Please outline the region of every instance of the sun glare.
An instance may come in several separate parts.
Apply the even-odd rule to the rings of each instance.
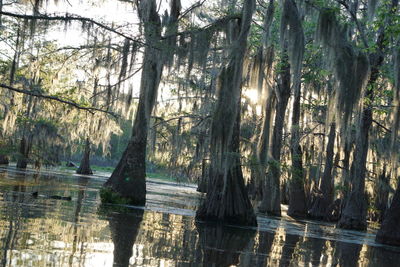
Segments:
[[[257,104],[259,101],[260,96],[259,95],[258,90],[251,88],[246,89],[248,90],[244,90],[243,94],[245,98],[249,99],[252,104]]]

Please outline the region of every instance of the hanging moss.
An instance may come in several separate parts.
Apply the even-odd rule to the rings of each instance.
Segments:
[[[300,18],[296,4],[293,0],[286,0],[284,3],[281,21],[281,27],[280,31],[281,37],[281,44],[284,48],[284,43],[287,38],[288,42],[288,48],[289,60],[291,67],[291,71],[293,79],[293,86],[296,90],[300,88],[301,72],[302,62],[304,51],[304,35],[302,27],[302,23]]]
[[[316,39],[326,48],[328,59],[331,63],[331,67],[334,71],[336,83],[336,95],[335,99],[337,112],[341,115],[335,117],[339,120],[341,128],[346,130],[352,116],[354,107],[358,105],[362,92],[366,85],[369,74],[369,61],[367,56],[360,51],[356,50],[352,44],[346,38],[346,34],[340,27],[339,23],[336,18],[335,12],[328,9],[320,11],[317,28]]]

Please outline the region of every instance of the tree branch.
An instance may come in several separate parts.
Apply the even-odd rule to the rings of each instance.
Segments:
[[[191,6],[186,10],[182,13],[183,14],[179,16],[178,21],[180,20],[195,9],[202,6],[206,0],[201,0],[203,1],[199,1]]]
[[[99,27],[109,31],[113,33],[129,40],[136,43],[140,44],[144,46],[148,46],[147,44],[137,39],[135,39],[110,27],[106,25],[96,21],[90,18],[82,17],[75,15],[67,14],[62,16],[56,15],[52,16],[46,15],[36,15],[18,14],[9,12],[1,11],[0,10],[0,15],[2,15],[17,18],[32,20],[37,20],[60,21],[73,21],[88,22],[93,24]],[[157,49],[159,48],[154,48]]]
[[[72,100],[68,100],[60,98],[56,96],[48,95],[41,94],[40,92],[36,91],[32,91],[24,89],[20,89],[3,84],[0,84],[0,88],[8,89],[8,90],[32,96],[50,100],[66,104],[80,110],[84,110],[91,113],[92,114],[94,114],[94,112],[102,112],[110,115],[114,117],[114,118],[118,118],[118,115],[110,111],[105,110],[93,107],[86,107],[79,104]]]

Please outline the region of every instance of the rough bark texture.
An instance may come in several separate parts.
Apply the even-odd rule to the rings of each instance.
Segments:
[[[76,172],[78,174],[90,175],[93,174],[93,173],[90,167],[90,154],[91,150],[90,147],[90,143],[89,138],[86,139],[85,148],[80,165]]]
[[[400,246],[400,188],[400,184],[399,182],[396,191],[389,209],[387,212],[380,229],[379,230],[376,237],[376,241],[379,243],[390,245]]]
[[[333,166],[334,150],[335,136],[336,136],[335,132],[336,124],[331,122],[328,139],[328,143],[326,148],[326,152],[325,167],[320,183],[319,189],[317,193],[314,197],[315,198],[312,206],[308,214],[313,218],[320,219],[327,219],[330,217],[328,213],[329,211],[329,207],[332,205],[334,196],[333,191],[334,182],[332,174]]]
[[[275,123],[274,125],[271,143],[271,158],[269,161],[267,176],[265,181],[263,198],[258,208],[259,212],[266,213],[272,215],[281,216],[281,210],[280,177],[280,161],[283,136],[283,132],[286,110],[291,91],[290,84],[290,65],[288,61],[288,57],[286,52],[284,52],[282,62],[283,68],[281,72],[280,83],[275,91],[277,102],[276,100],[275,113]]]
[[[160,18],[157,12],[157,5],[155,0],[149,0],[138,2],[138,11],[144,27],[144,34],[147,46],[145,48],[143,59],[140,90],[139,102],[132,131],[132,135],[127,147],[122,157],[114,171],[104,186],[118,194],[122,197],[127,199],[134,204],[144,205],[145,201],[146,189],[145,179],[146,173],[146,168],[145,164],[146,158],[146,150],[148,130],[151,114],[154,106],[161,77],[164,61],[159,49],[161,36],[161,25]]]
[[[217,106],[213,118],[211,134],[210,153],[211,162],[210,171],[210,185],[205,199],[199,208],[196,214],[196,218],[202,220],[224,222],[246,225],[257,225],[256,217],[245,189],[242,172],[240,164],[239,143],[240,123],[240,98],[243,67],[243,61],[247,45],[247,39],[255,3],[254,0],[249,1],[245,1],[242,14],[241,27],[237,37],[233,38],[233,42],[228,65],[222,69],[219,78],[218,89],[219,93]],[[230,26],[238,27],[234,24]]]

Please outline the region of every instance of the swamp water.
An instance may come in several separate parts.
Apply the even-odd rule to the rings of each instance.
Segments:
[[[100,205],[99,190],[107,176],[97,175],[89,177],[48,171],[36,172],[31,170],[20,171],[12,167],[0,167],[0,266],[219,266],[380,266],[400,266],[400,248],[379,245],[374,242],[376,230],[371,229],[367,232],[346,231],[334,228],[333,224],[311,221],[295,221],[289,218],[258,216],[259,228],[248,228],[228,226],[220,227],[194,221],[195,210],[201,198],[193,185],[179,185],[151,180],[147,185],[147,203],[145,208]],[[48,196],[72,196],[71,200],[53,199]],[[31,195],[37,191],[38,197]]]

